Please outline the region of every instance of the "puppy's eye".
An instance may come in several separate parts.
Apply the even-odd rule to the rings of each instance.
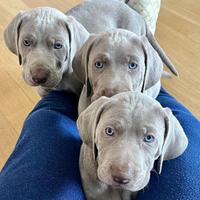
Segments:
[[[103,68],[103,63],[100,61],[96,61],[95,63],[95,67],[98,68]]]
[[[138,65],[136,63],[132,62],[128,64],[129,69],[136,69]]]
[[[60,42],[56,42],[54,45],[54,49],[61,49],[63,46]]]
[[[105,129],[105,133],[110,136],[113,136],[114,134],[114,129],[110,127],[108,127]]]
[[[31,43],[28,39],[24,39],[23,42],[24,46],[30,46],[31,44]]]
[[[144,140],[144,142],[150,143],[154,142],[155,138],[153,135],[146,135],[143,140]]]

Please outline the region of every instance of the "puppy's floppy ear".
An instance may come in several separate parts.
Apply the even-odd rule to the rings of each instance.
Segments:
[[[186,136],[184,131],[179,122],[173,114],[169,108],[164,108],[165,116],[165,130],[164,141],[163,143],[160,157],[158,159],[157,165],[158,169],[157,169],[159,174],[161,173],[162,169],[162,165],[164,160],[168,160],[173,159],[179,156],[184,152],[187,147],[188,143],[188,140]]]
[[[73,71],[75,75],[78,79],[79,80],[86,86],[86,90],[87,96],[89,96],[91,91],[91,86],[88,77],[88,63],[90,52],[92,48],[95,38],[96,40],[96,35],[91,35],[89,38],[82,47],[82,48],[77,51],[72,62],[72,65]]]
[[[18,55],[19,59],[19,63],[21,66],[21,57],[18,46],[20,30],[20,27],[24,18],[27,14],[27,12],[21,11],[21,12],[17,14],[17,15],[10,23],[7,27],[4,32],[4,39],[6,44],[10,51],[17,55]]]
[[[145,68],[144,77],[143,81],[142,92],[147,89],[151,87],[159,81],[161,77],[163,69],[163,64],[161,59],[160,58],[160,57],[153,47],[151,45],[148,40],[145,36],[142,36],[143,43],[143,47],[145,58]]]
[[[96,158],[95,151],[96,147],[95,143],[96,135],[96,129],[99,122],[100,118],[105,106],[110,100],[110,98],[104,97],[105,96],[101,97],[97,100],[95,101],[80,114],[78,118],[77,123],[78,129],[83,142],[84,143],[89,146],[92,150],[94,155],[94,158]]]
[[[89,32],[85,29],[83,25],[78,22],[74,17],[70,16],[66,16],[65,21],[66,26],[68,31],[69,36],[69,40],[70,50],[69,48],[70,63],[72,63],[73,58],[77,50],[79,50],[87,39],[88,39],[89,35]]]

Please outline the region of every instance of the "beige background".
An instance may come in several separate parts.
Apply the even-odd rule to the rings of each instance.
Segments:
[[[175,78],[163,80],[163,85],[180,101],[186,106],[198,117],[200,117],[200,0],[180,0],[176,1],[172,0],[165,0],[163,3],[158,21],[156,36],[161,45],[165,50],[177,68],[180,76],[179,78]],[[34,88],[31,88],[24,83],[21,76],[21,69],[18,63],[17,57],[10,52],[4,45],[2,33],[6,26],[17,13],[21,10],[26,10],[38,6],[50,6],[55,7],[63,11],[65,11],[81,1],[82,0],[9,0],[8,1],[0,0],[0,169],[1,169],[13,149],[20,132],[24,119],[31,110],[39,98]]]

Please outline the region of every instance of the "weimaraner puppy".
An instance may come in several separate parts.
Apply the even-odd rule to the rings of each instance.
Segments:
[[[116,29],[103,33],[94,35],[89,38],[82,47],[75,55],[72,66],[74,73],[77,77],[84,85],[79,102],[79,113],[83,111],[91,102],[102,96],[106,96],[109,97],[121,92],[128,91],[133,91],[137,90],[146,93],[155,99],[160,91],[160,80],[163,70],[163,63],[158,53],[152,46],[146,36],[139,36],[134,33],[124,29]],[[172,72],[176,71],[174,67],[168,65]]]
[[[145,94],[138,92],[122,92],[122,93],[109,97],[102,96],[81,113],[77,121],[78,128],[83,142],[81,148],[79,164],[83,186],[87,200],[130,200],[132,195],[136,195],[136,192],[144,188],[148,183],[150,178],[150,174],[153,168],[155,162],[157,162],[157,170],[160,175],[163,161],[173,159],[181,155],[187,147],[188,141],[186,136],[181,126],[178,121],[174,116],[169,108],[162,108],[160,104],[154,99]]]
[[[74,77],[71,65],[72,60],[75,53],[83,44],[89,36],[89,33],[98,33],[115,28],[121,28],[129,30],[139,35],[146,35],[151,44],[155,49],[159,49],[159,46],[146,26],[144,19],[139,14],[124,3],[117,0],[96,0],[94,1],[87,1],[73,8],[66,13],[66,15],[56,9],[45,7],[36,8],[32,10],[19,13],[8,26],[4,32],[4,36],[6,44],[11,51],[19,57],[19,63],[22,64],[23,70],[23,76],[26,82],[27,83],[32,86],[39,86],[39,92],[42,97],[48,90],[70,90],[79,95],[82,87],[82,85]],[[166,58],[163,51],[158,51],[164,61]],[[172,65],[168,58],[165,63]]]
[[[23,77],[27,84],[34,86],[39,86],[38,91],[41,96],[45,95],[49,89],[64,89],[72,91],[79,94],[81,87],[79,82],[75,78],[72,73],[71,63],[76,50],[80,48],[89,35],[83,26],[72,17],[64,15],[63,13],[53,8],[45,7],[41,7],[29,11],[21,12],[16,16],[8,26],[4,33],[5,42],[8,47],[13,53],[18,55],[19,59],[19,64],[23,66]]]

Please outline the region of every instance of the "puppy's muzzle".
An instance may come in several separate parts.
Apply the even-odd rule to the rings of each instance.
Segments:
[[[126,163],[122,165],[111,165],[111,175],[114,182],[118,184],[123,185],[128,184],[130,181],[130,168],[128,163]]]
[[[50,71],[47,69],[43,67],[38,67],[34,69],[33,69],[30,71],[32,80],[34,83],[38,85],[46,83],[50,75]]]
[[[111,97],[119,93],[129,91],[132,89],[119,87],[107,88],[109,87],[105,88],[102,89],[91,97],[91,100],[92,102],[96,100],[100,97],[102,96]]]

